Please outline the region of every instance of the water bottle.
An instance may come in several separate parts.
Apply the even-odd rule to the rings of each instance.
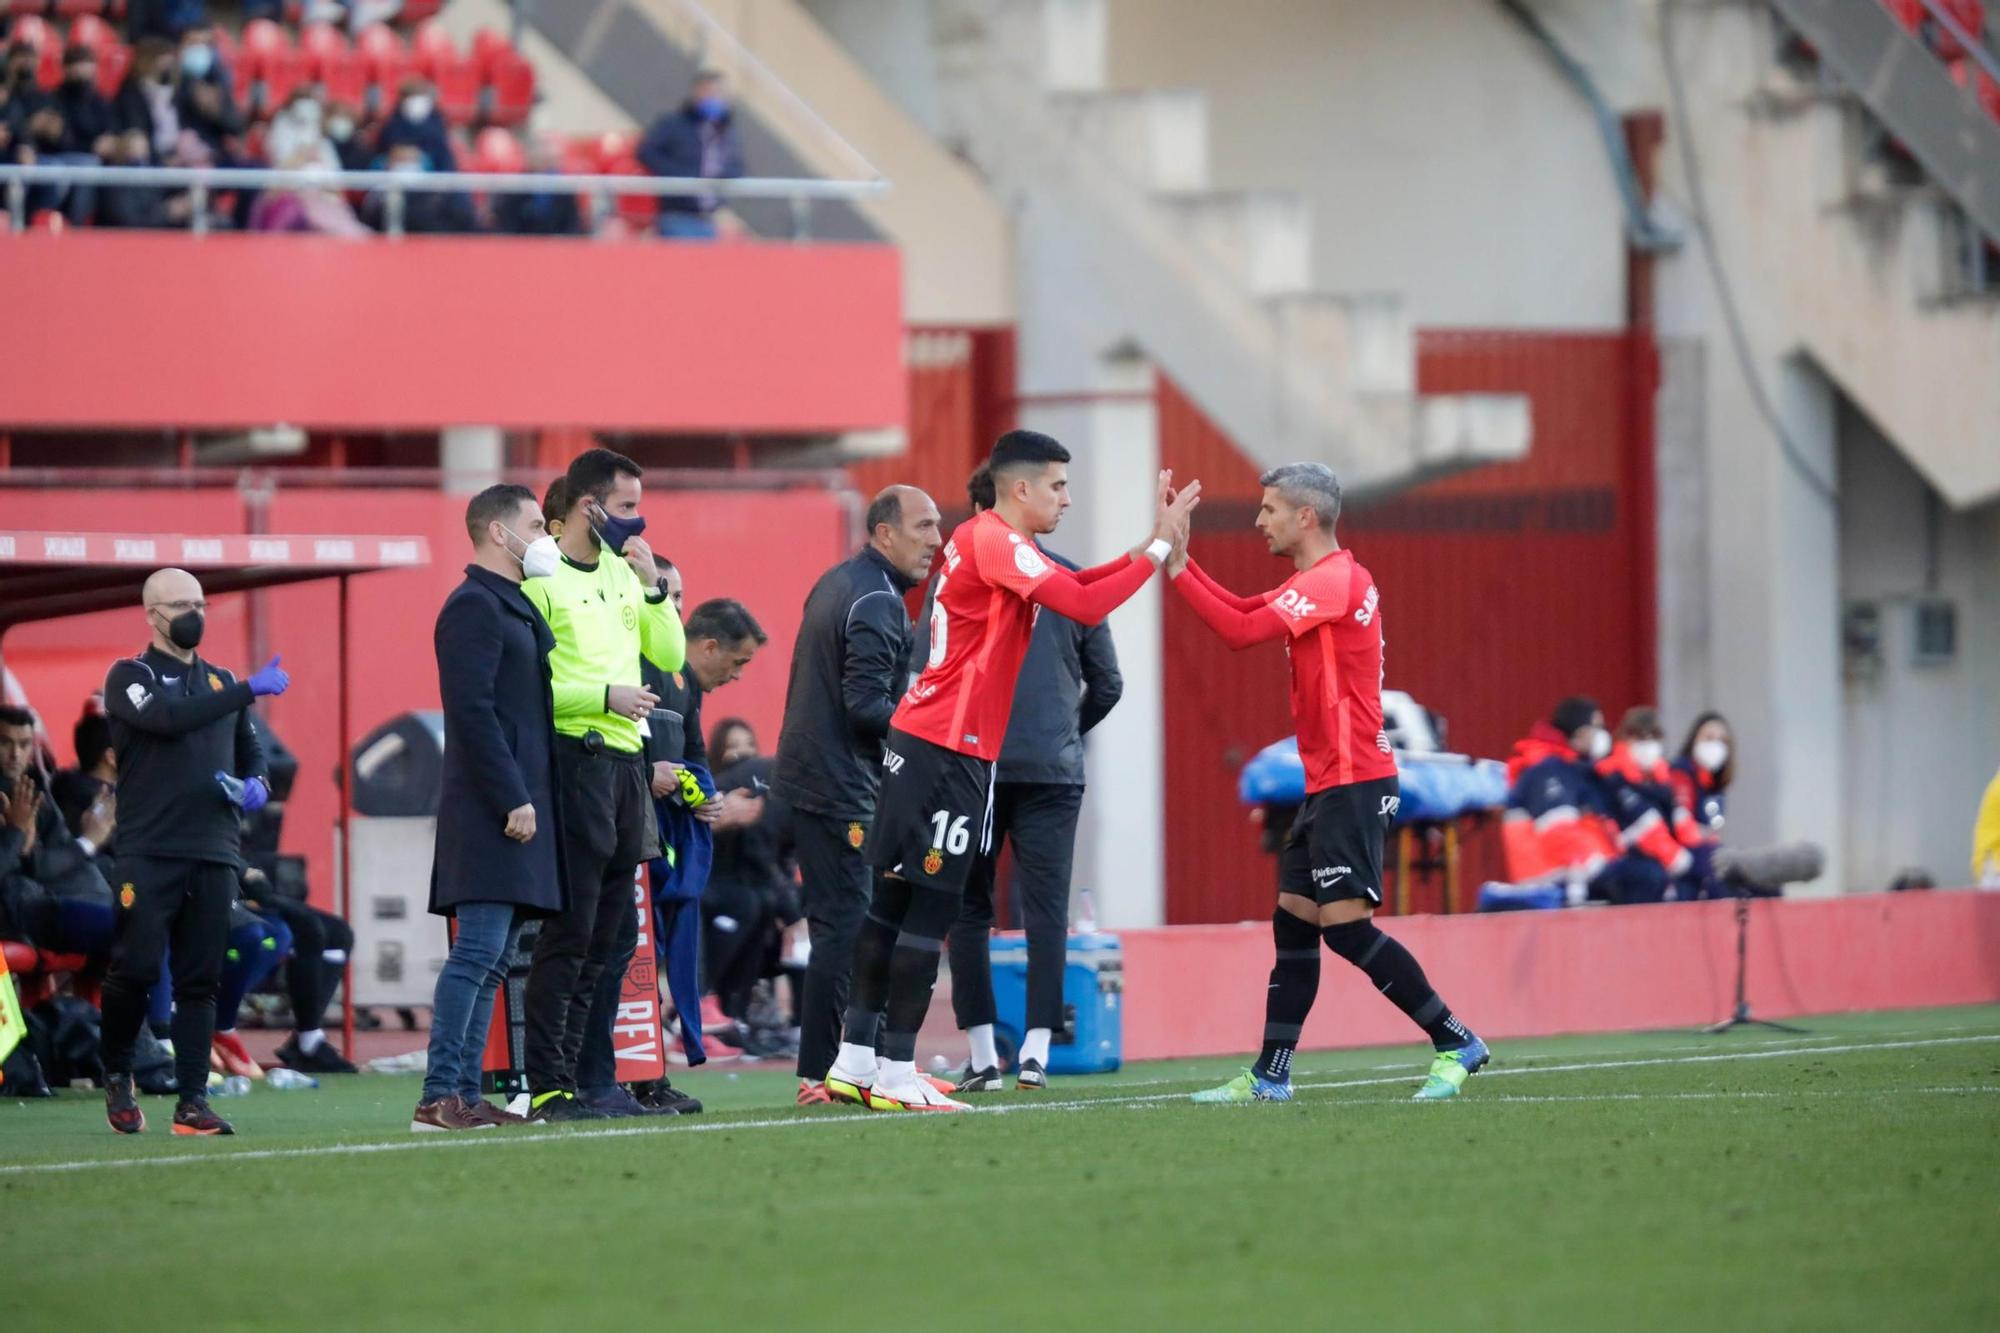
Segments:
[[[320,1086],[318,1080],[306,1074],[288,1068],[280,1067],[266,1071],[266,1083],[270,1088],[283,1091],[309,1089],[316,1089]]]
[[[1089,889],[1079,891],[1077,917],[1073,930],[1079,934],[1094,934],[1097,930],[1097,922],[1095,913],[1094,896]]]
[[[235,1075],[224,1079],[220,1085],[214,1089],[216,1095],[223,1097],[236,1097],[249,1095],[252,1089],[251,1081],[247,1076]]]

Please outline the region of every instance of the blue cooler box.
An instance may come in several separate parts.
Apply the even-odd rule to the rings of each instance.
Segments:
[[[1069,934],[1062,992],[1069,1025],[1053,1035],[1047,1072],[1066,1075],[1117,1071],[1122,1062],[1122,945],[1117,936],[1103,933]],[[996,936],[991,943],[992,982],[997,1009],[996,1044],[1011,1064],[1025,1031],[1027,972],[1027,946],[1024,934],[1010,933]]]

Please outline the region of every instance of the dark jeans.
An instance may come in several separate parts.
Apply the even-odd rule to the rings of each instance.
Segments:
[[[850,990],[855,940],[870,901],[874,875],[852,831],[857,821],[795,811],[791,825],[801,874],[803,906],[808,925],[810,952],[799,1008],[800,1044],[797,1073],[802,1079],[823,1080],[837,1053]],[[865,839],[867,824],[858,823]]]
[[[604,1092],[616,1084],[616,1055],[613,1034],[625,979],[638,938],[637,900],[634,894],[634,885],[627,879],[627,898],[621,918],[620,932],[613,945],[612,956],[599,977],[594,991],[578,1060],[576,1083],[579,1090],[587,1092]]]
[[[592,754],[570,739],[558,737],[556,751],[561,781],[567,908],[543,923],[532,958],[525,994],[525,1065],[530,1092],[577,1091],[579,1061],[600,979],[613,966],[622,970],[636,924],[631,901],[637,864],[657,853],[658,837],[643,758],[608,752]]]
[[[508,959],[521,926],[516,907],[507,903],[470,902],[455,909],[456,929],[448,958],[440,972],[435,989],[427,1069],[421,1097],[425,1101],[458,1094],[469,1103],[478,1101],[483,1059],[495,994],[506,977]]]
[[[1065,1025],[1063,987],[1074,842],[1084,789],[1081,785],[999,782],[995,785],[993,846],[973,869],[949,941],[954,1015],[961,1030],[996,1021],[988,938],[994,923],[994,890],[998,855],[1003,837],[1013,844],[1016,899],[1029,944],[1026,1027],[1060,1031]]]
[[[172,1027],[177,1085],[183,1099],[205,1095],[215,1016],[215,1003],[230,926],[230,907],[237,893],[238,873],[232,865],[206,862],[121,855],[118,864],[121,907],[110,967],[102,989],[102,1053],[107,1073],[130,1073],[134,1045],[147,1009],[147,993],[159,975],[162,957],[171,945],[174,1000]],[[132,896],[129,906],[122,901],[128,886]]]

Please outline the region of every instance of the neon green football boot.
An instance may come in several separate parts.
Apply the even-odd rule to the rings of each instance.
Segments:
[[[1473,1037],[1465,1046],[1436,1052],[1424,1084],[1413,1096],[1413,1100],[1443,1100],[1457,1096],[1470,1076],[1485,1066],[1490,1061],[1490,1052],[1483,1040]]]
[[[1293,1092],[1289,1081],[1275,1082],[1261,1077],[1248,1069],[1219,1087],[1192,1093],[1191,1102],[1208,1104],[1247,1104],[1257,1102],[1280,1102],[1292,1100]]]

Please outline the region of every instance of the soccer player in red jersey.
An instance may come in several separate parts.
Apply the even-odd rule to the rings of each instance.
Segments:
[[[886,740],[882,791],[866,850],[877,873],[872,901],[855,946],[853,980],[840,1051],[824,1082],[831,1097],[881,1110],[963,1110],[914,1071],[915,1038],[928,1009],[945,939],[958,915],[966,878],[991,835],[993,768],[1007,731],[1019,672],[1040,607],[1093,626],[1133,595],[1167,559],[1200,497],[1198,481],[1172,493],[1170,473],[1161,475],[1150,542],[1106,564],[1074,574],[1040,555],[1033,538],[1054,530],[1068,504],[1066,448],[1045,434],[1016,430],[999,438],[990,459],[997,504],[958,527],[933,567],[939,571],[927,666],[897,708]]]
[[[1174,586],[1196,613],[1234,649],[1284,640],[1290,662],[1291,702],[1308,793],[1281,851],[1279,903],[1273,917],[1276,957],[1270,980],[1262,1051],[1254,1068],[1216,1089],[1194,1094],[1197,1102],[1289,1101],[1291,1060],[1320,981],[1319,942],[1359,969],[1432,1039],[1436,1053],[1418,1100],[1453,1097],[1489,1058],[1488,1048],[1451,1013],[1409,951],[1371,922],[1381,898],[1383,836],[1400,803],[1397,769],[1382,721],[1383,630],[1380,594],[1370,574],[1334,538],[1342,491],[1333,471],[1323,464],[1297,462],[1262,474],[1264,492],[1256,524],[1273,554],[1289,558],[1298,571],[1277,589],[1251,598],[1230,593],[1205,574],[1180,542],[1166,565]]]

